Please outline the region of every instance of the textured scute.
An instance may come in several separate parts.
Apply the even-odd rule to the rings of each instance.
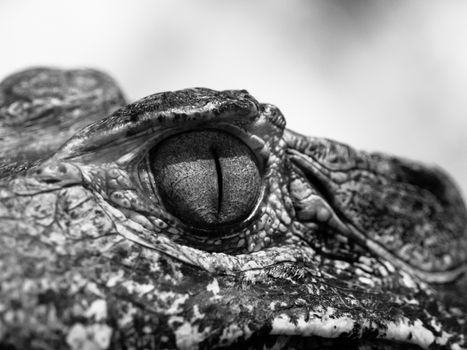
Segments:
[[[466,270],[467,258],[467,211],[459,191],[452,179],[439,168],[382,154],[374,154],[356,150],[348,146],[329,140],[303,136],[288,131],[287,138],[293,160],[305,175],[332,207],[337,216],[352,230],[360,235],[360,241],[370,241],[384,250],[410,268],[420,271],[419,275],[430,281],[431,274],[441,276],[451,270],[459,270],[458,275]]]
[[[42,67],[44,68],[33,68],[13,74],[5,79],[0,84],[0,178],[23,172],[43,159],[52,154],[69,138],[82,128],[120,107],[126,103],[123,94],[113,79],[106,74],[92,69],[84,69],[66,70]]]
[[[318,350],[404,350],[420,350],[420,347],[403,343],[395,343],[391,342],[367,340],[363,341],[354,339],[342,338],[333,339],[317,337],[281,336],[255,336],[246,344],[235,344],[230,347],[225,348],[225,350],[234,350],[239,348],[249,350],[280,350],[295,349]]]

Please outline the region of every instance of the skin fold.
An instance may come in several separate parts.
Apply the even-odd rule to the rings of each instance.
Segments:
[[[48,68],[35,68],[12,75],[0,84],[0,346],[7,349],[278,349],[467,349],[467,277],[467,217],[465,205],[453,181],[439,168],[383,154],[359,151],[335,141],[304,136],[285,128],[285,119],[277,107],[259,102],[245,90],[217,91],[199,88],[153,94],[129,105],[113,79],[98,71],[85,69],[68,71]]]

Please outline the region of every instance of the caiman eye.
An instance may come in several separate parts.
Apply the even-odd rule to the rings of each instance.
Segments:
[[[235,136],[218,130],[197,130],[174,135],[160,142],[149,153],[150,164],[158,191],[167,209],[174,215],[187,224],[195,227],[207,229],[238,222],[247,218],[253,209],[259,196],[261,178],[256,159],[250,148]]]

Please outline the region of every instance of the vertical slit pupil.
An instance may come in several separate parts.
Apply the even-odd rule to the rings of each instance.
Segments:
[[[216,171],[217,177],[217,185],[218,189],[217,198],[217,217],[221,213],[223,197],[223,179],[222,168],[217,150],[215,146],[211,146],[210,149],[211,153],[212,153],[215,164]]]

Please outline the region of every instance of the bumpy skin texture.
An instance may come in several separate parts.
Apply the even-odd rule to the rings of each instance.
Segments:
[[[36,68],[23,71],[17,74],[13,74],[0,83],[0,176],[11,176],[52,154],[65,141],[82,128],[110,113],[119,107],[125,105],[125,100],[120,90],[110,77],[98,71],[89,69],[81,69],[65,71],[47,68]]]
[[[0,208],[0,345],[5,349],[203,349],[237,347],[257,349],[409,348],[458,349],[467,347],[466,302],[467,219],[465,206],[454,184],[440,169],[380,154],[364,153],[333,141],[303,136],[286,129],[284,117],[275,106],[259,103],[245,91],[216,91],[200,88],[155,94],[111,112],[125,103],[121,93],[109,77],[93,70],[71,71],[36,69],[15,74],[0,85],[1,159]],[[199,159],[193,159],[199,142],[194,142],[186,162],[177,156],[177,172],[186,169],[187,176],[165,184],[157,183],[151,162],[159,144],[171,137],[182,137],[193,130],[227,134],[245,144],[251,152],[261,180],[247,184],[247,192],[257,193],[255,205],[245,209],[238,198],[244,191],[245,174],[255,173],[242,147],[225,157],[216,140]],[[193,218],[173,209],[177,202],[200,203],[211,214],[207,227]],[[238,220],[230,220],[235,214],[224,215],[226,202],[240,211]],[[231,221],[216,226],[211,223],[226,217]],[[166,167],[170,176],[174,160],[169,157]],[[193,184],[202,184],[201,195],[192,190]]]

